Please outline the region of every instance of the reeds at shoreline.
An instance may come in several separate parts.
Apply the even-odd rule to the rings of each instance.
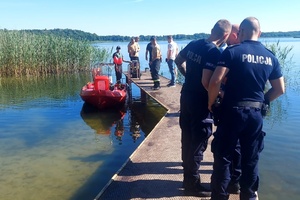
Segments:
[[[91,63],[102,62],[106,60],[110,56],[108,50],[104,49],[99,49],[93,46],[87,41],[81,41],[68,38],[55,36],[50,34],[40,35],[29,33],[22,31],[14,31],[0,30],[0,77],[9,76],[21,76],[34,75],[34,76],[84,71],[90,70]]]

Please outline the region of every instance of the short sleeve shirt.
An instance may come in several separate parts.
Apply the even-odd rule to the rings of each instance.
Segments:
[[[203,86],[201,81],[202,79],[202,73],[203,69],[208,69],[213,71],[216,67],[217,62],[219,59],[221,54],[216,45],[204,39],[199,39],[201,40],[196,40],[189,43],[184,49],[180,51],[179,55],[186,60],[186,69],[185,82],[183,85],[182,91],[186,91],[197,92],[207,95],[207,91]]]
[[[259,41],[255,41],[247,40],[240,44],[229,47],[224,51],[218,63],[218,66],[228,67],[229,71],[227,75],[226,87],[226,91],[224,95],[223,103],[233,105],[240,101],[247,101],[264,102],[264,91],[267,80],[273,80],[282,77],[280,65],[277,59],[272,52],[265,48]]]
[[[178,48],[177,42],[176,44],[173,40],[172,42],[168,43],[168,51],[171,51],[170,59],[173,60],[175,60],[176,57],[176,53]]]

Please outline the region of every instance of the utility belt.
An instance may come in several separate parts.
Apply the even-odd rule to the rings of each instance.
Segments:
[[[240,101],[239,103],[238,101],[234,107],[248,107],[261,109],[263,105],[263,103],[261,102],[245,101]]]
[[[268,103],[257,102],[247,101],[240,101],[242,102],[237,102],[236,106],[239,107],[244,107],[257,108],[261,110],[261,113],[264,118],[268,113],[270,108],[270,104]]]
[[[260,109],[260,111],[263,117],[265,117],[269,111],[269,104],[267,103],[258,102],[248,101],[241,101],[234,104],[233,104],[235,108],[238,107],[244,108],[248,107],[249,108],[253,108]],[[223,115],[222,107],[221,102],[222,101],[219,97],[213,105],[212,108],[213,114],[212,116],[214,121],[214,125],[217,126],[219,125],[221,115]]]

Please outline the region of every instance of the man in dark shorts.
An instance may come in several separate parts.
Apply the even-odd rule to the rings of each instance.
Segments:
[[[180,106],[180,115],[179,122],[182,132],[182,163],[184,172],[183,177],[183,187],[188,195],[192,195],[204,197],[210,196],[209,190],[202,186],[198,170],[203,159],[203,154],[207,147],[208,138],[212,135],[212,124],[205,122],[205,120],[209,114],[207,107],[208,94],[202,83],[208,85],[210,77],[202,77],[202,73],[203,69],[207,68],[212,70],[210,75],[212,74],[214,69],[221,54],[218,48],[222,43],[226,42],[231,30],[231,23],[227,20],[219,20],[214,26],[208,39],[201,39],[190,42],[178,55],[175,60],[178,69],[185,77],[185,83],[184,83],[181,91]]]
[[[254,200],[258,199],[257,191],[259,183],[258,166],[259,154],[263,150],[265,133],[262,131],[263,123],[262,109],[264,109],[264,102],[267,104],[284,93],[284,82],[278,61],[272,52],[265,48],[258,40],[261,33],[259,21],[253,17],[248,17],[241,22],[239,32],[239,39],[241,43],[225,49],[211,78],[208,90],[209,96],[208,109],[212,111],[212,106],[219,93],[222,80],[226,77],[226,87],[222,104],[222,111],[216,133],[211,146],[214,157],[213,172],[211,180],[212,195],[211,200],[218,200],[229,199],[229,195],[227,191],[227,187],[230,181],[230,172],[229,168],[234,150],[239,139],[241,150],[241,165],[242,173],[240,181],[240,200]],[[272,87],[264,94],[265,86],[268,79]]]

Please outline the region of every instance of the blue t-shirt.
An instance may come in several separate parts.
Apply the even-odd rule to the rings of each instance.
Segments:
[[[190,42],[184,49],[180,51],[179,55],[186,60],[186,69],[185,82],[183,85],[182,91],[186,91],[195,92],[199,94],[204,94],[207,98],[207,91],[203,86],[201,81],[202,77],[202,73],[203,69],[208,69],[213,71],[216,67],[217,62],[219,59],[221,54],[216,45],[204,39],[196,40]]]
[[[234,106],[237,102],[241,101],[245,101],[264,102],[264,91],[267,80],[279,79],[282,75],[280,65],[277,59],[271,51],[265,48],[260,42],[256,41],[247,40],[239,44],[229,47],[223,52],[217,66],[222,66],[226,67],[230,70],[227,75],[226,88],[224,96],[223,103],[226,105]]]

